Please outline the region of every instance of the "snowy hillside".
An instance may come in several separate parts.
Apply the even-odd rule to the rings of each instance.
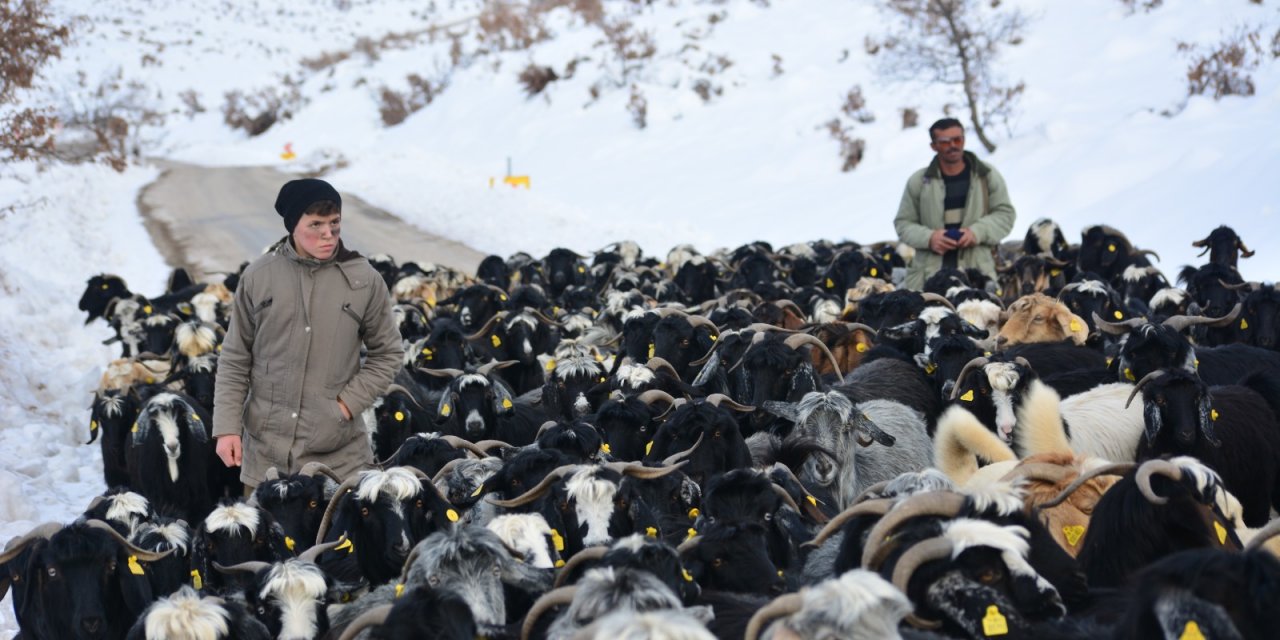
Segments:
[[[655,53],[634,69],[587,17],[568,3],[540,17],[541,41],[517,46],[519,31],[499,29],[480,41],[482,2],[456,0],[118,1],[93,3],[59,0],[53,8],[74,23],[73,39],[27,99],[84,114],[101,105],[134,105],[164,118],[131,134],[143,155],[216,165],[270,164],[300,172],[324,167],[335,184],[427,230],[503,256],[522,249],[538,256],[559,245],[586,252],[628,237],[656,255],[688,241],[704,251],[759,239],[781,244],[818,238],[888,240],[906,176],[930,160],[926,127],[954,97],[938,88],[883,81],[862,43],[882,31],[885,17],[871,0],[606,1],[604,23],[649,36]],[[1005,0],[1032,17],[1023,44],[1008,51],[999,68],[1028,87],[1009,130],[996,129],[996,154],[968,145],[1004,173],[1019,215],[1015,236],[1037,217],[1054,217],[1074,239],[1082,227],[1103,222],[1125,230],[1138,246],[1159,251],[1166,274],[1197,260],[1190,244],[1221,223],[1233,226],[1258,255],[1240,264],[1245,279],[1274,280],[1280,272],[1280,252],[1271,240],[1280,227],[1274,175],[1280,140],[1273,132],[1280,109],[1280,65],[1269,60],[1253,75],[1258,94],[1248,98],[1194,98],[1173,118],[1159,115],[1184,101],[1186,58],[1176,53],[1177,42],[1213,43],[1241,24],[1280,26],[1276,5],[1236,0],[1181,0],[1147,13],[1128,13],[1119,0]],[[159,293],[167,273],[136,212],[135,195],[158,172],[143,166],[118,174],[101,166],[59,166],[50,170],[0,165],[0,208],[17,204],[0,223],[0,540],[22,533],[40,521],[70,519],[102,488],[98,446],[86,446],[88,393],[116,348],[99,344],[110,333],[101,323],[85,327],[75,304],[89,275],[113,271],[142,293]],[[875,122],[854,125],[853,134],[866,140],[866,156],[852,172],[842,172],[838,144],[824,127],[856,84]],[[254,138],[223,123],[228,92],[257,97],[272,87],[291,115]],[[383,122],[384,89],[418,100],[426,86],[435,99],[392,127]],[[551,67],[562,77],[528,99],[517,76],[530,64]],[[531,190],[488,186],[510,159],[515,173],[531,176]],[[635,125],[632,86],[646,101],[643,130]],[[900,109],[917,109],[922,126],[903,130]],[[14,630],[9,601],[0,605],[0,630]]]

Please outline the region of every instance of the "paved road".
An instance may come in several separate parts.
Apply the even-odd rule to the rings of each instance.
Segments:
[[[294,177],[268,167],[204,167],[165,161],[163,174],[140,193],[138,205],[154,242],[171,266],[185,266],[198,281],[211,274],[235,271],[242,262],[252,259],[285,234],[282,222],[272,207],[281,184]],[[457,242],[426,233],[377,208],[343,192],[343,243],[367,256],[386,252],[400,262],[411,260],[447,265],[472,274],[485,255]]]

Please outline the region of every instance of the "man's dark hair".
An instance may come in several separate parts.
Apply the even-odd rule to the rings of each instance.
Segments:
[[[958,119],[952,118],[943,118],[933,123],[929,128],[929,134],[931,142],[935,139],[934,131],[939,131],[950,128],[957,127],[963,131],[964,128],[962,123]]]
[[[303,215],[312,214],[312,215],[327,216],[341,213],[341,209],[339,204],[330,200],[321,200],[311,204],[303,211]]]

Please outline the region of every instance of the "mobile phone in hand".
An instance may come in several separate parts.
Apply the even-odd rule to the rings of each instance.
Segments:
[[[963,234],[962,230],[958,229],[946,229],[943,234],[954,241],[959,241]]]

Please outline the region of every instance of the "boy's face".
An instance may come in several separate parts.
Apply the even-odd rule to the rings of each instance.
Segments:
[[[293,232],[294,244],[300,256],[322,260],[329,259],[337,249],[341,227],[341,214],[320,215],[307,213],[302,216]]]

